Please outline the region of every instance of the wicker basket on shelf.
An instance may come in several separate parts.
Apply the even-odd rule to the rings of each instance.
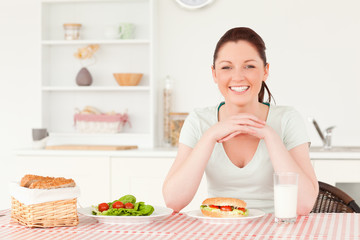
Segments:
[[[36,227],[44,228],[51,227],[74,226],[78,225],[79,222],[77,212],[77,199],[75,198],[71,199],[54,201],[36,204],[28,205],[23,204],[13,197],[12,196],[11,217],[14,221],[31,228]]]

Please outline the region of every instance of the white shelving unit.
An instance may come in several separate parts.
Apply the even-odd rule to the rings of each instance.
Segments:
[[[48,128],[50,133],[50,144],[116,144],[137,145],[141,147],[155,147],[155,121],[156,111],[155,96],[154,47],[154,18],[155,0],[41,0],[41,67],[42,126]],[[127,111],[131,124],[126,126],[120,134],[81,134],[76,132],[73,119],[76,109],[82,109],[86,106],[93,106],[104,112],[114,111],[122,113]],[[93,81],[91,86],[77,86],[75,80],[77,73],[83,66],[79,59],[73,57],[78,48],[86,46],[90,44],[99,44],[100,48],[95,54],[95,63],[86,67],[92,75]],[[117,26],[123,22],[133,23],[135,27],[135,39],[106,39],[105,34],[107,26]],[[144,74],[139,86],[119,86],[112,75],[117,72],[138,72]],[[81,23],[80,40],[64,40],[63,23]]]

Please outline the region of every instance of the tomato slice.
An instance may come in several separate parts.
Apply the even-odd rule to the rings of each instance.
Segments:
[[[113,203],[112,206],[112,207],[117,209],[122,208],[126,207],[125,206],[121,201],[117,201]]]
[[[125,204],[125,208],[128,209],[133,209],[134,207],[134,205],[130,202],[129,202]]]
[[[214,208],[219,209],[221,207],[214,205],[209,205],[210,208]]]
[[[101,212],[105,211],[109,209],[109,205],[106,203],[100,203],[98,206],[98,210]]]
[[[237,209],[242,211],[245,212],[246,212],[246,209],[244,208],[237,208]]]
[[[223,211],[232,211],[233,210],[231,206],[220,206],[220,210]]]

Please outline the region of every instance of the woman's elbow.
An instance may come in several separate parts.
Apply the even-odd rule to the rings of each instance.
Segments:
[[[171,209],[175,212],[180,212],[183,208],[184,207],[180,205],[178,200],[174,197],[168,196],[167,195],[163,193],[163,195],[166,207]]]
[[[298,207],[297,212],[298,215],[309,215],[309,214],[313,208],[313,205],[310,206],[309,204],[308,206],[304,206]]]
[[[307,215],[311,212],[314,207],[318,194],[318,190],[316,191],[315,191],[311,198],[309,198],[300,205],[298,206],[297,213],[299,215]]]
[[[181,211],[183,207],[179,205],[179,198],[175,195],[177,194],[173,194],[167,190],[166,185],[165,183],[163,186],[162,192],[165,203],[166,207],[167,207],[174,210],[176,212],[177,212]]]

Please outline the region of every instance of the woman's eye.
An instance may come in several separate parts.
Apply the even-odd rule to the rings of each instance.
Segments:
[[[230,67],[228,66],[224,66],[220,68],[225,70],[227,69],[230,69]]]
[[[246,64],[245,69],[251,69],[256,67],[253,65],[247,65]]]

